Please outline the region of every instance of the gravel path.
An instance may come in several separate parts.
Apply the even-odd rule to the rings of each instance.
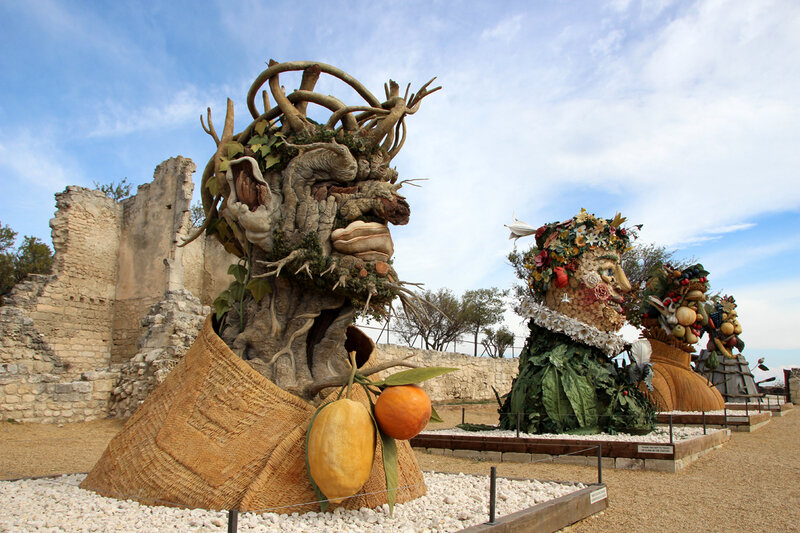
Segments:
[[[627,531],[664,533],[697,531],[800,532],[800,417],[794,409],[753,433],[734,432],[730,442],[708,454],[678,473],[667,473],[605,469],[603,477],[609,488],[609,509],[566,529],[570,533]],[[105,420],[81,424],[66,424],[62,427],[0,423],[0,479],[88,470],[99,457],[109,440],[122,427],[119,421]],[[596,481],[596,469],[589,467],[547,463],[529,464],[501,463],[497,465],[500,476],[587,482]],[[487,474],[491,463],[420,453],[418,458],[423,469],[443,472]],[[496,406],[467,406],[467,422],[496,424]],[[451,427],[461,419],[461,406],[436,408],[445,420],[445,424],[431,424],[431,429]],[[0,525],[6,522],[2,517],[10,508],[9,500],[0,500]]]

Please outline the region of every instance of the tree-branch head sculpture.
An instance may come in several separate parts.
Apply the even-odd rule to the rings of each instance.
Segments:
[[[200,186],[206,219],[203,230],[217,237],[228,251],[240,257],[253,258],[265,267],[260,278],[276,278],[281,274],[298,282],[346,297],[356,308],[380,314],[394,297],[409,295],[392,266],[393,243],[387,224],[403,225],[409,221],[410,207],[399,191],[402,185],[395,170],[388,166],[406,141],[406,117],[417,112],[424,97],[441,88],[428,89],[432,79],[415,93],[402,95],[394,80],[385,85],[386,100],[382,102],[347,73],[324,63],[305,61],[278,63],[270,60],[269,67],[258,76],[248,92],[247,105],[254,120],[239,134],[233,134],[233,104],[229,99],[222,136],[217,135],[208,109],[208,126],[202,126],[215,141],[218,149],[205,168]],[[347,84],[366,101],[361,105],[346,105],[335,97],[312,91],[323,72]],[[281,72],[302,71],[299,89],[287,95],[280,83]],[[332,113],[324,125],[311,120],[306,113],[309,102],[327,108]],[[264,84],[270,89],[261,91],[264,112],[257,110],[255,99]],[[269,94],[277,105],[271,107]]]

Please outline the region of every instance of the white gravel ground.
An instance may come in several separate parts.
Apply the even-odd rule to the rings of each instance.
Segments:
[[[0,531],[15,532],[40,531],[57,532],[112,531],[116,532],[227,531],[227,512],[145,506],[133,501],[106,498],[77,487],[85,475],[75,474],[54,478],[0,482]],[[393,518],[388,515],[388,506],[374,510],[365,508],[349,511],[338,508],[333,512],[284,515],[245,513],[238,514],[238,531],[245,532],[279,531],[283,533],[319,531],[332,532],[454,532],[488,520],[488,476],[425,473],[428,495],[408,503],[395,505]],[[498,517],[565,495],[585,487],[585,485],[534,481],[513,481],[497,478],[497,513]]]
[[[670,442],[669,426],[658,426],[655,430],[645,435],[633,435],[621,433],[612,435],[603,433],[587,435],[545,434],[536,434],[520,433],[519,438],[556,439],[564,439],[590,441],[623,441],[653,443]],[[516,430],[467,431],[459,428],[453,428],[423,432],[419,436],[430,435],[448,435],[461,436],[465,435],[501,437],[516,437]],[[703,427],[673,427],[673,440],[678,441],[690,439],[703,435]],[[707,433],[712,433],[719,430],[708,428]]]

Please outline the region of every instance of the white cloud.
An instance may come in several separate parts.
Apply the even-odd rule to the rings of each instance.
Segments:
[[[25,202],[42,192],[64,189],[67,185],[82,181],[82,174],[68,155],[59,150],[57,140],[42,134],[34,136],[26,131],[21,131],[10,137],[0,138],[0,168],[4,169],[3,174],[23,189],[17,194],[19,202]]]
[[[800,278],[781,281],[731,287],[729,291],[737,300],[737,312],[743,327],[742,337],[751,353],[757,353],[761,349],[800,349],[800,337],[796,334],[797,328],[798,309],[800,309]]]
[[[498,40],[507,44],[513,41],[522,28],[524,16],[519,14],[507,18],[503,20],[491,27],[484,30],[481,34],[481,39],[488,40]]]
[[[94,118],[95,124],[89,127],[88,138],[98,137],[121,136],[133,133],[143,131],[168,129],[199,121],[199,110],[203,110],[211,105],[212,98],[199,94],[196,88],[189,87],[170,95],[168,99],[159,103],[138,107],[134,105],[124,106],[109,99],[99,106],[98,115]],[[224,115],[217,118],[215,124],[221,128],[224,121]]]

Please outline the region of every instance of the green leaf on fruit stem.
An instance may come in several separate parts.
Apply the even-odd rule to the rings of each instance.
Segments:
[[[387,495],[387,500],[391,517],[393,513],[393,509],[396,499],[396,494],[398,482],[398,456],[397,447],[395,439],[385,434],[379,430],[383,453],[382,452],[386,483]]]
[[[381,381],[376,383],[376,385],[394,386],[416,384],[441,375],[459,370],[458,368],[436,367],[426,367],[422,368],[415,368],[395,373]]]
[[[444,422],[444,421],[440,416],[433,406],[431,408],[431,416],[429,420],[429,422]]]
[[[332,402],[328,402],[320,406],[315,412],[311,418],[307,431],[305,442],[305,456],[306,468],[309,478],[311,484],[317,497],[320,502],[321,511],[325,512],[329,506],[329,502],[316,483],[311,474],[308,453],[308,442],[311,429],[315,419],[322,409]]]
[[[256,123],[254,129],[258,135],[262,135],[264,132],[268,124],[266,120],[261,120]]]

